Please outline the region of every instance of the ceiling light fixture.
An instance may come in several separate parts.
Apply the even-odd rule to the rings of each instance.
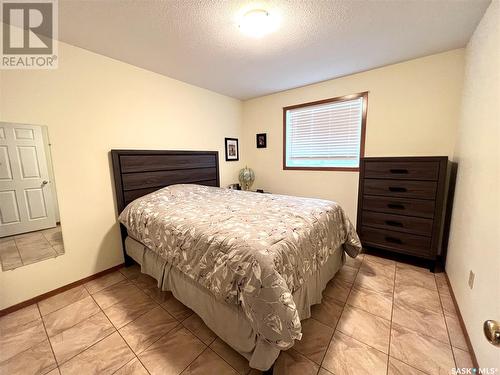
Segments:
[[[243,14],[238,25],[241,31],[247,35],[258,38],[270,33],[274,31],[278,28],[279,24],[277,17],[274,17],[271,13],[266,10],[262,9],[253,9]]]

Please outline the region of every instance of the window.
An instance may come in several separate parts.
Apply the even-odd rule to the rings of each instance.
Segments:
[[[284,152],[283,169],[289,169],[348,170],[357,171],[359,167],[359,159],[364,155],[364,143],[368,92],[292,106],[283,108],[284,134]]]

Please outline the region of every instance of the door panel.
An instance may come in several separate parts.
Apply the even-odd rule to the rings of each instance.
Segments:
[[[0,207],[0,237],[48,228],[55,226],[55,209],[48,171],[42,127],[34,125],[0,123],[0,196],[1,200]]]
[[[23,179],[30,178],[40,178],[40,172],[39,163],[37,155],[37,148],[34,146],[21,146],[17,148],[18,152],[19,164],[21,168],[21,175]]]
[[[30,220],[45,218],[47,217],[47,211],[43,192],[41,188],[37,188],[35,189],[26,189],[25,192],[27,208],[28,216]]]
[[[25,128],[15,128],[14,131],[15,139],[18,140],[34,140],[35,138],[34,131],[33,129]]]
[[[0,220],[0,224],[11,224],[20,222],[20,218],[17,200],[16,193],[13,189],[12,191],[0,191],[0,213],[1,211]]]
[[[7,146],[0,146],[0,180],[12,180],[12,173],[10,165],[10,160]]]

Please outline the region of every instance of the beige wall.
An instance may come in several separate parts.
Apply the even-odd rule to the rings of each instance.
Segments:
[[[451,51],[328,81],[246,101],[243,105],[244,153],[245,164],[254,169],[256,174],[255,188],[264,188],[273,192],[331,199],[339,202],[354,222],[356,217],[358,172],[290,171],[282,171],[282,107],[290,105],[361,92],[369,90],[366,142],[366,156],[453,155],[463,77],[463,49]],[[258,150],[255,145],[255,135],[262,132],[267,133],[268,148]]]
[[[482,323],[488,319],[500,320],[500,138],[500,2],[493,1],[476,30],[466,49],[465,77],[462,104],[461,117],[458,130],[458,140],[454,158],[458,163],[458,173],[446,270],[454,291],[480,366],[500,368],[500,349],[491,345],[485,340],[482,330]],[[467,285],[469,270],[475,271],[475,284],[472,290]]]
[[[113,148],[218,150],[221,170],[221,183],[226,184],[235,181],[240,162],[224,162],[224,137],[241,137],[241,102],[236,100],[162,76],[112,59],[61,43],[59,49],[59,69],[52,71],[0,71],[0,121],[16,122],[47,125],[52,145],[52,152],[66,252],[65,256],[6,272],[0,272],[0,309],[30,298],[121,263],[122,259],[114,203],[108,153]]]

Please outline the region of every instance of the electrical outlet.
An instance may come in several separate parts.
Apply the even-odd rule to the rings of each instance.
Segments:
[[[475,275],[472,270],[470,270],[468,284],[471,290],[472,288],[473,290],[474,282]]]

